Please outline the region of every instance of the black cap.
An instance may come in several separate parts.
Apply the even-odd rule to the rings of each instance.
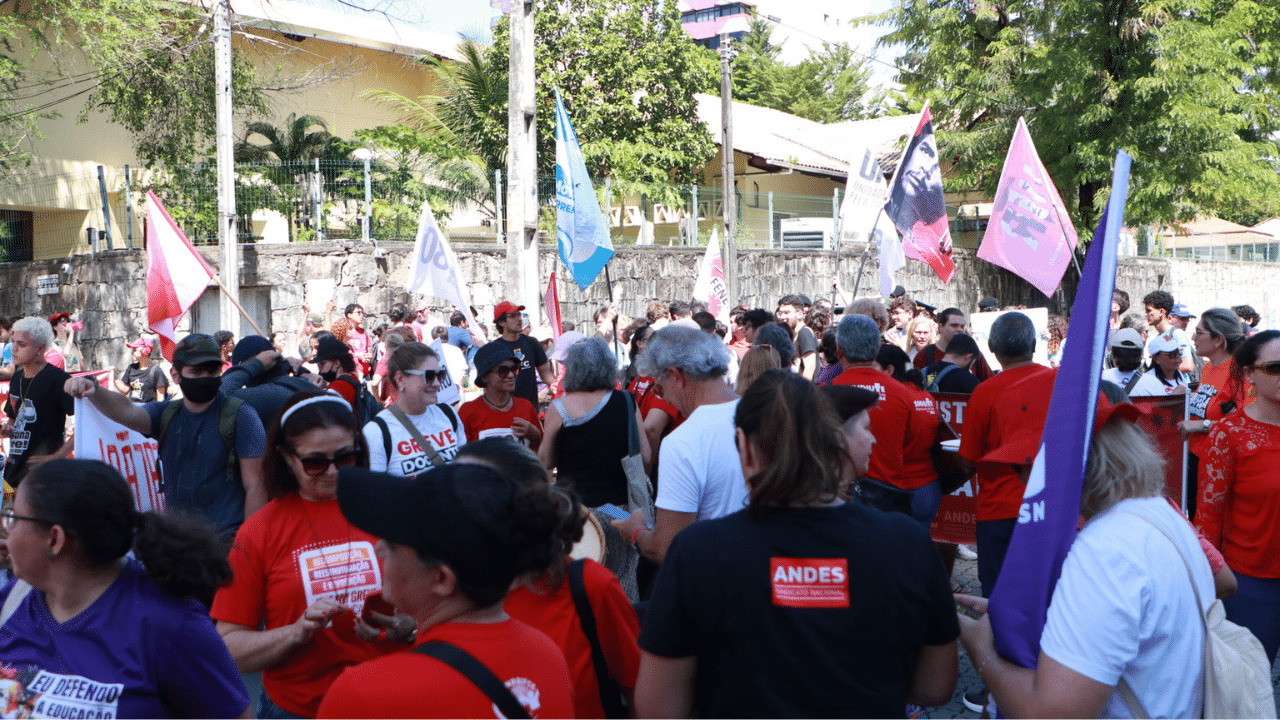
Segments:
[[[250,335],[241,339],[236,345],[232,354],[231,361],[234,365],[238,365],[252,358],[263,351],[274,349],[269,340],[259,335]]]
[[[186,336],[176,344],[173,356],[173,367],[178,368],[214,362],[222,363],[219,346],[209,335],[193,333]]]
[[[914,301],[918,309],[923,309],[927,311],[931,314],[935,313],[937,309],[937,306],[929,304],[918,299],[915,299]]]
[[[980,354],[980,350],[976,342],[970,335],[963,333],[959,333],[950,340],[947,346],[944,354],[956,355],[975,354]]]
[[[889,298],[896,298],[902,296],[906,294],[905,288],[901,285],[896,285],[894,289],[890,294]]]
[[[994,298],[988,296],[979,301],[978,306],[979,310],[993,310],[999,307],[999,302]]]
[[[485,387],[484,376],[501,362],[508,359],[516,359],[515,355],[505,343],[489,342],[479,348],[474,357],[474,364],[476,372],[474,382],[477,387]]]
[[[514,505],[520,491],[518,483],[490,467],[470,464],[454,464],[431,469],[415,477],[407,478],[356,467],[340,468],[337,496],[343,515],[355,526],[381,539],[411,547],[426,555],[447,563],[462,580],[480,586],[510,583],[523,569],[515,551],[517,527]]]
[[[810,297],[804,294],[797,294],[797,296],[803,303],[804,307],[812,307],[813,303]]]
[[[313,362],[318,363],[343,357],[352,357],[350,349],[347,344],[331,336],[327,336],[319,340]]]

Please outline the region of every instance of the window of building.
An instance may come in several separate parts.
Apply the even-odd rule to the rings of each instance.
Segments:
[[[33,256],[33,242],[34,230],[33,213],[29,211],[24,211],[0,209],[0,262],[30,261]]]

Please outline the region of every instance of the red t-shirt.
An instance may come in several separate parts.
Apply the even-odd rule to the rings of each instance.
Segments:
[[[912,407],[908,430],[911,440],[910,445],[904,448],[904,468],[900,487],[913,490],[924,486],[939,478],[930,452],[937,436],[938,424],[937,405],[931,394],[908,383],[902,383],[911,399]]]
[[[599,686],[592,661],[590,644],[583,631],[567,579],[554,592],[539,594],[523,584],[508,593],[504,608],[508,614],[547,634],[563,650],[575,688],[575,718],[605,718],[600,698]],[[634,688],[639,665],[640,653],[637,642],[639,623],[637,616],[618,580],[610,571],[595,561],[587,559],[583,571],[585,590],[592,607],[599,643],[612,677],[623,688]]]
[[[1011,385],[1041,373],[1054,372],[1049,368],[1033,363],[1024,366],[1003,371],[990,380],[980,383],[969,398],[959,452],[962,457],[976,463],[977,497],[977,520],[982,521],[1017,517],[1022,502],[1025,485],[1014,466],[977,462],[1001,444],[1001,431],[997,416],[1003,406],[1013,409],[1011,405],[1001,405],[1002,396]],[[1044,391],[1052,392],[1053,379],[1046,377]]]
[[[654,377],[640,376],[633,379],[627,390],[631,393],[639,408],[642,419],[647,420],[650,411],[656,409],[662,411],[672,418],[673,422],[667,433],[678,427],[684,422],[685,418],[677,409],[662,397],[651,391],[655,381]]]
[[[744,337],[729,343],[728,347],[729,347],[739,361],[741,361],[752,345]]]
[[[439,660],[415,652],[403,651],[344,670],[334,682],[319,707],[319,718],[502,718],[493,703],[467,678]],[[563,653],[547,635],[514,618],[498,623],[445,623],[419,635],[418,645],[431,640],[447,641],[471,654],[502,680],[533,718],[573,718],[573,688]]]
[[[255,628],[264,620],[267,631],[295,622],[310,604],[326,596],[354,610],[336,617],[329,626],[317,632],[307,647],[290,657],[284,665],[263,671],[263,685],[271,699],[287,712],[314,718],[325,691],[343,669],[405,647],[401,642],[367,642],[354,635],[354,618],[362,611],[365,596],[382,590],[381,564],[373,550],[377,539],[348,523],[336,502],[310,502],[293,493],[272,501],[245,521],[237,534],[229,559],[234,575],[232,582],[218,591],[211,610],[212,619]]]
[[[1252,403],[1256,395],[1231,381],[1231,373],[1235,362],[1230,359],[1217,365],[1207,363],[1202,367],[1200,383],[1197,389],[1188,396],[1190,419],[1207,419],[1215,423],[1224,417],[1221,407],[1222,403],[1234,401],[1237,409],[1242,409]],[[1209,442],[1208,433],[1201,432],[1188,434],[1189,451],[1202,459],[1208,450]]]
[[[1234,570],[1257,578],[1280,578],[1280,475],[1276,471],[1280,466],[1280,426],[1257,422],[1239,409],[1216,423],[1210,431],[1208,448],[1201,460],[1199,475],[1199,493],[1195,522],[1205,538],[1220,549],[1227,563]]]
[[[468,440],[475,440],[493,436],[512,437],[512,421],[516,418],[521,418],[530,422],[540,430],[542,426],[535,410],[528,400],[513,396],[513,403],[507,411],[494,410],[481,396],[460,406],[458,415],[463,424]]]
[[[858,386],[878,392],[880,401],[868,410],[872,433],[876,439],[866,476],[884,483],[907,490],[916,489],[907,486],[904,466],[905,450],[913,444],[911,432],[911,419],[914,412],[914,400],[905,385],[882,372],[871,368],[851,368],[838,375],[832,384]],[[929,435],[930,442],[934,436],[932,430]]]

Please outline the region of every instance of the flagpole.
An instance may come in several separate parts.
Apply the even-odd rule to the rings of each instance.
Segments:
[[[224,297],[230,300],[239,311],[245,320],[252,326],[259,336],[267,337],[267,335],[248,314],[235,296],[231,294],[218,275],[214,275],[213,279],[222,291]]]
[[[616,308],[612,314],[611,323],[612,328],[610,342],[614,349],[615,355],[620,361],[621,358],[621,348],[617,338],[617,324],[618,320]],[[610,274],[607,262],[604,267],[604,272],[606,280],[606,285],[610,306],[614,306],[614,299]]]
[[[1062,219],[1061,215],[1055,202],[1050,204],[1058,221],[1059,227],[1068,246],[1070,245],[1068,236],[1065,231],[1066,226]],[[1081,277],[1083,274],[1075,254],[1075,248],[1068,247],[1074,267],[1077,271],[1078,277]]]

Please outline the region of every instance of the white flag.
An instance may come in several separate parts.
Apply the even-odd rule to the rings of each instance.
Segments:
[[[880,272],[880,289],[883,297],[888,298],[895,286],[895,273],[905,266],[904,245],[892,221],[886,213],[880,213],[874,233],[877,244]]]
[[[474,327],[476,323],[471,315],[469,295],[463,283],[457,258],[441,232],[428,203],[424,201],[410,267],[407,287],[409,291],[431,296],[450,302],[465,315],[469,326]]]
[[[717,228],[713,228],[699,271],[693,292],[693,299],[705,302],[710,313],[719,321],[728,325],[730,318],[729,300]]]
[[[875,229],[879,224],[877,218],[884,206],[887,196],[887,186],[875,155],[868,147],[860,154],[855,153],[854,160],[850,162],[850,171],[847,178],[845,196],[840,209],[841,241],[871,241]]]

